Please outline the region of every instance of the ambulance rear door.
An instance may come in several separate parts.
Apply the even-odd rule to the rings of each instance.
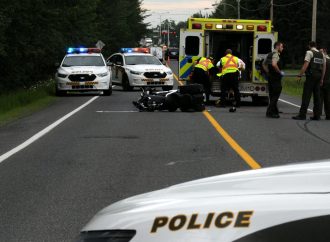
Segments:
[[[266,82],[266,78],[262,71],[262,67],[261,65],[263,60],[266,58],[267,54],[273,50],[273,46],[276,40],[274,33],[255,32],[254,35],[253,66],[253,82]]]
[[[204,30],[193,30],[181,29],[180,32],[180,36],[179,59],[179,78],[182,80],[187,80],[193,69],[193,64],[196,60],[204,55],[203,50],[204,43],[203,34]]]

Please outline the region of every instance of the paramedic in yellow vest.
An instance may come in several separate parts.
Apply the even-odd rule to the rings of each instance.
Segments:
[[[226,96],[229,90],[232,89],[234,93],[235,101],[234,106],[236,107],[240,106],[240,93],[238,88],[239,72],[239,60],[237,56],[232,55],[232,51],[231,49],[227,49],[225,53],[226,55],[220,59],[219,64],[220,69],[221,67],[221,73],[217,75],[220,76],[221,80],[221,91],[220,106],[224,107],[226,102]]]
[[[214,66],[212,62],[211,58],[201,57],[197,62],[194,68],[192,79],[193,83],[196,83],[204,85],[203,86],[206,98],[206,102],[209,102],[210,93],[210,89],[211,85],[210,86],[209,72]]]

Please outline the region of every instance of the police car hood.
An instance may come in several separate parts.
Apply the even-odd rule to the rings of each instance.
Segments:
[[[317,162],[282,166],[252,170],[216,176],[197,180],[180,184],[156,191],[147,193],[129,198],[115,203],[110,206],[103,209],[86,225],[82,231],[106,229],[123,229],[127,228],[136,229],[141,224],[152,218],[165,214],[172,215],[178,214],[201,213],[209,211],[213,211],[246,209],[250,210],[256,207],[267,210],[272,209],[276,210],[276,206],[290,210],[299,207],[300,199],[307,201],[307,197],[301,198],[301,196],[312,196],[312,202],[323,202],[315,197],[319,194],[330,194],[330,160]],[[329,206],[330,199],[326,205],[330,210]],[[273,206],[269,205],[275,201]]]
[[[141,64],[137,65],[127,65],[127,69],[136,71],[141,72],[167,72],[171,71],[171,69],[163,65],[144,65]]]
[[[108,68],[105,66],[73,66],[69,67],[60,67],[58,71],[59,72],[65,74],[97,74],[104,73],[108,71]]]

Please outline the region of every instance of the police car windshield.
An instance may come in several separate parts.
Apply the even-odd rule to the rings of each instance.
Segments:
[[[125,56],[125,59],[126,65],[162,65],[162,64],[156,57],[152,56],[144,55],[137,55],[135,56]]]
[[[64,60],[62,66],[62,67],[79,66],[105,66],[105,64],[101,56],[67,56]]]

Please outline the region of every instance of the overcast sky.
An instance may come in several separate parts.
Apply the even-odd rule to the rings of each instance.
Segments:
[[[187,20],[188,17],[195,13],[200,11],[204,15],[211,13],[213,9],[212,5],[220,1],[218,0],[160,0],[143,0],[142,5],[143,9],[151,10],[147,12],[153,16],[146,18],[145,22],[150,22],[153,27],[157,26],[160,22],[160,17],[162,21],[166,19],[174,20],[175,22]]]

